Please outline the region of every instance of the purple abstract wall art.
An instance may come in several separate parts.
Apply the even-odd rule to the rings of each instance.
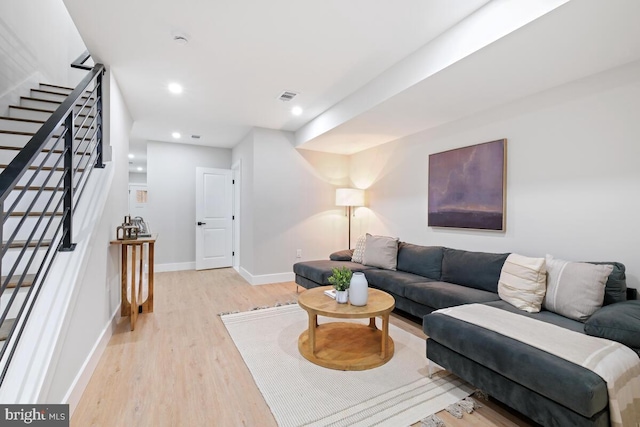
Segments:
[[[505,231],[506,155],[506,139],[504,139],[429,155],[428,226],[482,229]]]

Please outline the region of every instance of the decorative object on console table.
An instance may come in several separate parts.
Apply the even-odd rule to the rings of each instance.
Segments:
[[[506,183],[506,139],[499,140],[429,155],[428,225],[428,226],[482,229],[505,231]]]
[[[332,275],[328,279],[329,283],[333,286],[336,291],[336,301],[339,303],[347,303],[348,299],[348,290],[350,286],[351,279],[353,274],[351,270],[344,266],[340,268],[332,268]]]
[[[364,273],[360,272],[354,272],[351,279],[350,283],[349,292],[349,301],[351,305],[358,306],[364,306],[367,304],[368,296],[368,283]]]
[[[149,226],[147,222],[145,222],[143,218],[139,216],[137,216],[131,219],[132,226],[133,225],[137,227],[138,227],[138,237],[151,237],[151,231]]]
[[[337,188],[336,191],[336,206],[343,206],[347,207],[348,225],[348,249],[351,249],[350,245],[351,239],[351,223],[352,207],[357,207],[364,206],[364,190],[360,189],[346,188]]]
[[[121,305],[121,317],[129,316],[131,323],[131,330],[135,330],[135,325],[139,313],[153,313],[154,268],[154,245],[158,235],[152,235],[151,237],[126,240],[119,239],[111,241],[111,244],[116,244],[121,246],[121,284],[122,288]],[[144,277],[145,269],[145,258],[148,264],[148,278],[145,285]]]
[[[132,223],[130,215],[124,216],[124,221],[121,226],[118,226],[116,232],[116,240],[133,240],[137,239],[140,230],[138,225],[135,225]]]

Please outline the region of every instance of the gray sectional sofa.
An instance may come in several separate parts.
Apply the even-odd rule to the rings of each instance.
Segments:
[[[427,358],[440,365],[502,402],[541,424],[551,426],[609,426],[608,399],[606,383],[593,372],[536,348],[486,329],[439,313],[430,314],[435,310],[470,303],[482,303],[583,333],[587,327],[592,335],[603,334],[607,338],[617,340],[630,347],[640,355],[640,301],[627,301],[628,297],[636,298],[635,290],[627,290],[624,265],[615,262],[606,285],[604,306],[591,317],[596,319],[591,326],[544,310],[538,313],[527,313],[500,299],[497,288],[502,267],[509,254],[497,254],[466,251],[442,247],[428,247],[400,242],[397,257],[397,270],[385,270],[351,262],[351,251],[342,251],[331,255],[331,259],[296,263],[293,267],[296,283],[306,288],[328,285],[332,267],[346,266],[353,271],[363,271],[370,285],[394,295],[397,309],[423,319],[423,329],[427,336]]]

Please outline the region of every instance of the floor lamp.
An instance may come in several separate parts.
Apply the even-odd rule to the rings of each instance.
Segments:
[[[348,249],[351,249],[350,245],[351,241],[351,225],[352,207],[364,206],[364,190],[360,189],[346,188],[337,188],[336,191],[336,206],[343,206],[347,207],[348,225]]]

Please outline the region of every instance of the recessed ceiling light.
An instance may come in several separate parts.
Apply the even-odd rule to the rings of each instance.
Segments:
[[[291,113],[296,116],[298,116],[302,114],[303,110],[302,108],[298,106],[294,106],[291,110]]]
[[[134,154],[130,154],[132,153],[128,154],[128,158],[131,159],[133,159],[135,157]]]
[[[137,167],[137,171],[141,171],[144,169],[141,167]]]
[[[170,83],[168,86],[169,91],[175,94],[179,94],[183,92],[183,89],[181,85],[177,83]]]
[[[178,132],[174,132],[173,131],[172,136],[174,139],[178,139],[181,138],[181,134]]]

